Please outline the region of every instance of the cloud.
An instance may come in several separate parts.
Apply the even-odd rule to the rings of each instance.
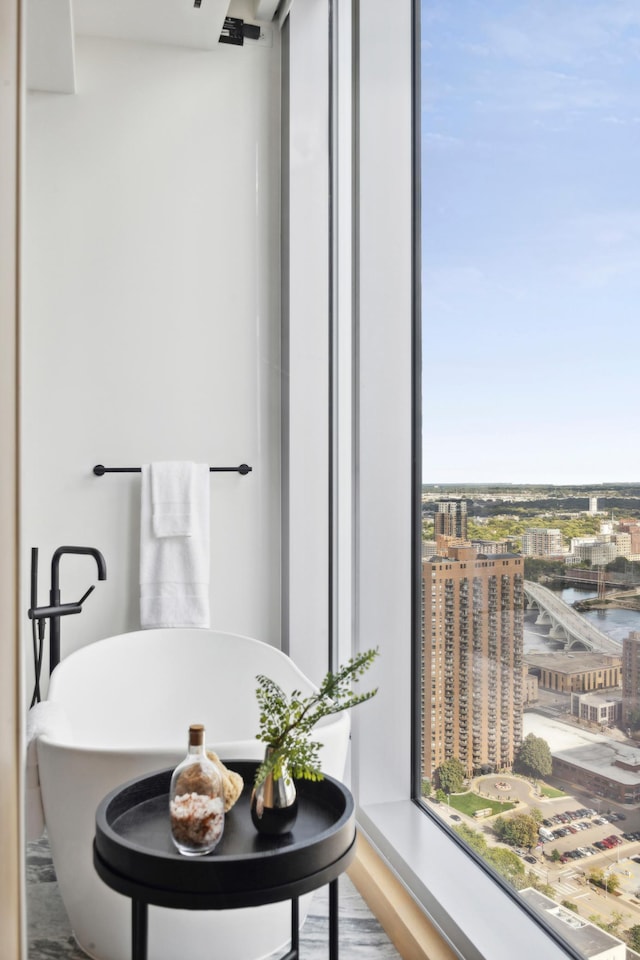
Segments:
[[[464,142],[462,138],[435,131],[426,131],[423,137],[423,141],[429,150],[438,147],[443,147],[443,148],[459,146]]]
[[[560,112],[591,113],[602,110],[623,120],[628,112],[635,114],[636,95],[628,86],[627,68],[640,60],[640,4],[634,0],[608,0],[596,3],[591,0],[538,0],[534,3],[515,0],[508,4],[474,3],[465,0],[455,3],[437,3],[437,13],[424,24],[424,34],[431,46],[425,67],[431,82],[446,73],[455,78],[455,89],[434,87],[432,101],[443,100],[458,110],[465,101],[469,106],[473,99],[480,100],[484,111],[547,115]]]

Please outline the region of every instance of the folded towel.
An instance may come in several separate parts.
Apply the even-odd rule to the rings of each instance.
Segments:
[[[192,536],[194,531],[194,503],[193,505],[195,464],[191,462],[177,461],[151,463],[151,490],[153,530],[155,537]]]
[[[71,727],[62,705],[51,701],[42,701],[31,708],[27,716],[26,737],[27,744],[26,755],[25,792],[25,824],[26,840],[31,841],[38,839],[43,833],[45,826],[45,819],[39,779],[37,744],[38,739],[42,734],[56,739],[71,740]]]
[[[208,464],[193,464],[193,489],[192,504],[193,532],[191,537],[156,537],[153,533],[151,491],[151,465],[145,464],[142,468],[140,551],[140,615],[142,627],[209,627],[209,502],[210,476]]]

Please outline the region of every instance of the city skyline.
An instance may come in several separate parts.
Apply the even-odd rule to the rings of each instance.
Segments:
[[[640,295],[640,200],[635,172],[640,156],[640,6],[632,2],[487,0],[422,0],[423,481],[428,483],[601,484],[614,474],[619,484],[640,478],[634,440],[634,353],[640,341],[635,307]]]

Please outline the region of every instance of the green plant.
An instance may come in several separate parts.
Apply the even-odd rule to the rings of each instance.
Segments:
[[[378,654],[378,649],[371,649],[352,658],[335,673],[328,671],[316,693],[303,697],[300,690],[295,690],[288,696],[276,682],[263,675],[257,675],[258,686],[256,693],[259,709],[260,730],[257,737],[270,748],[256,772],[255,785],[262,783],[270,773],[278,779],[287,771],[293,778],[316,780],[323,779],[319,765],[319,750],[322,744],[308,738],[312,729],[322,718],[356,706],[372,698],[377,692],[377,688],[362,694],[353,693],[351,687],[369,668]]]

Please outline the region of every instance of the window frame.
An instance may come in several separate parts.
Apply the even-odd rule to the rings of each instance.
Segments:
[[[419,729],[416,689],[420,651],[420,548],[419,493],[421,485],[419,446],[421,398],[420,363],[419,122],[419,2],[396,0],[392,18],[385,0],[343,3],[330,0],[294,5],[290,12],[291,41],[327,43],[329,103],[310,79],[310,62],[303,56],[291,61],[287,73],[291,92],[301,82],[320,110],[316,132],[326,148],[330,202],[316,212],[328,259],[326,264],[303,260],[287,278],[288,290],[302,292],[321,275],[327,294],[328,316],[326,367],[331,396],[316,396],[314,409],[306,408],[308,434],[327,438],[326,467],[329,483],[323,522],[329,559],[325,577],[303,587],[329,598],[325,628],[334,656],[378,646],[381,655],[368,677],[380,687],[377,697],[353,713],[350,781],[356,800],[359,829],[411,893],[444,938],[466,960],[510,960],[514,942],[524,960],[565,958],[573,952],[500,885],[488,869],[418,802],[419,760],[412,733]],[[295,658],[299,649],[308,671],[317,674],[328,647],[312,654],[292,631],[288,649]],[[287,242],[291,250],[314,226],[297,218]],[[306,606],[304,592],[291,595],[287,601],[300,611]],[[296,510],[287,529],[291,544],[297,539]],[[289,182],[289,213],[296,208],[293,180]],[[304,122],[291,101],[289,123]],[[288,325],[305,322],[291,311]],[[296,405],[295,390],[288,395],[291,409]],[[308,96],[303,109],[314,109]]]

